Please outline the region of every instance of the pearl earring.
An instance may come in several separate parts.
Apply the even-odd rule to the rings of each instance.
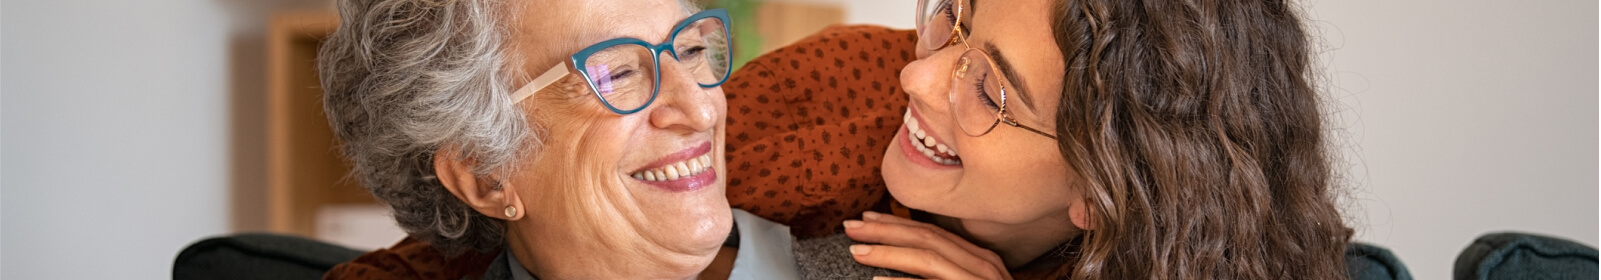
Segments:
[[[517,209],[513,206],[506,206],[504,215],[505,214],[507,218],[513,218],[515,217],[517,213]]]

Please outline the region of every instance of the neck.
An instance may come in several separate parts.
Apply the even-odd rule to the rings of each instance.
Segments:
[[[711,264],[696,277],[697,280],[722,280],[729,279],[737,256],[738,249],[731,247],[722,247]]]
[[[1073,226],[1066,211],[1053,214],[1035,220],[1014,224],[972,219],[963,219],[939,216],[934,222],[945,229],[956,229],[958,233],[1000,256],[1008,269],[1017,269],[1033,261],[1053,249],[1079,235],[1082,230]]]
[[[656,279],[695,279],[720,252],[712,251],[707,254],[694,254],[669,250],[646,243],[622,243],[628,246],[608,246],[596,241],[593,236],[588,240],[575,239],[552,232],[528,232],[508,230],[508,248],[517,259],[521,268],[541,279],[620,279],[633,277]],[[544,238],[535,238],[531,236],[539,236]]]

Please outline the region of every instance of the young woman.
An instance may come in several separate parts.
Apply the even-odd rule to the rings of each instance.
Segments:
[[[741,74],[736,73],[730,96],[730,138],[740,138],[743,122],[777,132],[752,141],[730,140],[731,170],[744,168],[744,157],[771,163],[772,169],[755,162],[752,177],[732,170],[729,196],[734,205],[760,214],[778,209],[775,220],[792,225],[803,238],[812,220],[826,220],[872,207],[875,183],[833,184],[847,178],[814,178],[812,170],[845,164],[815,177],[855,173],[849,152],[831,152],[828,142],[855,141],[883,148],[881,179],[893,199],[915,210],[912,219],[866,212],[862,219],[838,223],[852,239],[872,244],[850,246],[850,255],[860,263],[938,279],[1064,278],[1081,279],[1345,279],[1343,254],[1350,235],[1335,205],[1337,190],[1332,183],[1307,35],[1292,3],[1266,0],[1183,1],[1063,0],[929,0],[919,3],[919,28],[912,54],[891,49],[859,54],[846,48],[835,66],[867,61],[866,75],[851,69],[812,76],[777,74],[770,90],[786,92],[774,108],[813,108],[805,110],[748,110],[740,92]],[[798,88],[889,72],[899,68],[900,88],[863,82],[816,96],[794,92]],[[788,48],[804,58],[815,52],[820,62],[778,59],[756,62],[772,68],[805,68],[812,63],[829,64],[829,50]],[[905,92],[906,105],[848,101],[840,97]],[[904,124],[874,136],[886,122],[871,116],[887,112],[904,118]],[[846,127],[834,121],[842,111],[852,134],[816,132]],[[753,202],[749,197],[779,197],[796,196],[795,202]],[[792,174],[803,188],[774,187]],[[793,145],[777,140],[794,131],[803,131]],[[754,122],[764,116],[796,122]],[[895,60],[916,57],[902,69]],[[823,213],[800,219],[791,213]],[[789,152],[774,145],[816,152]]]
[[[846,222],[847,233],[857,240],[885,244],[854,246],[859,262],[936,278],[996,277],[1032,262],[1059,257],[1059,263],[1041,265],[1033,272],[1079,279],[1344,279],[1342,255],[1350,234],[1337,210],[1306,33],[1292,5],[1284,1],[1246,0],[1206,1],[1026,0],[1018,1],[950,0],[921,3],[920,58],[902,70],[902,83],[911,97],[905,125],[885,154],[883,172],[889,191],[900,203],[933,214],[932,222],[956,235],[910,221],[868,214],[869,223]],[[995,253],[991,256],[964,243],[969,240]]]

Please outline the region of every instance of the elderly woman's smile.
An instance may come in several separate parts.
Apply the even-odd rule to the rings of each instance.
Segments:
[[[700,145],[675,152],[647,165],[631,174],[633,178],[670,191],[692,191],[711,185],[717,181],[718,175],[712,168],[711,143],[707,142]]]

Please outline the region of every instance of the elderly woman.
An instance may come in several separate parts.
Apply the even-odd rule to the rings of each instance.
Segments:
[[[328,117],[361,184],[394,211],[394,218],[411,237],[394,248],[373,252],[332,270],[328,279],[388,278],[581,279],[664,279],[709,278],[758,274],[766,278],[794,275],[786,228],[729,208],[725,193],[724,145],[726,101],[720,86],[728,78],[730,49],[725,10],[696,11],[690,4],[667,0],[544,1],[447,0],[341,0],[341,26],[322,46],[319,65]]]

